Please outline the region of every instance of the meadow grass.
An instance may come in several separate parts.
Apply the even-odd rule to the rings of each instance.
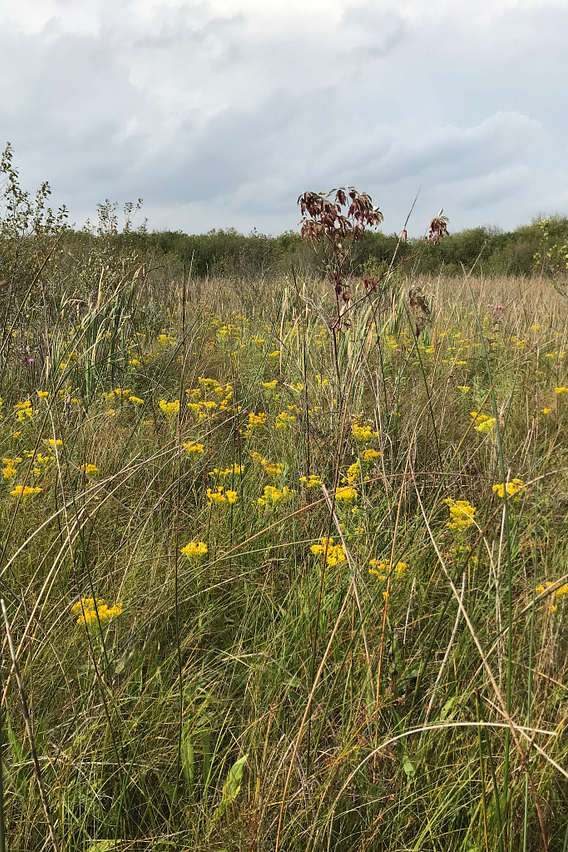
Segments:
[[[2,345],[2,464],[0,592],[6,613],[2,628],[2,780],[7,850],[256,850],[362,852],[568,849],[567,688],[568,333],[566,303],[544,282],[523,279],[403,281],[383,295],[362,302],[333,340],[322,282],[286,280],[247,287],[148,273],[81,299],[53,290],[47,308],[6,312]],[[434,307],[433,320],[417,338],[405,294],[420,284]]]

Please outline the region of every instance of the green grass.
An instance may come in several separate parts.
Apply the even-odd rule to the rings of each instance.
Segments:
[[[62,850],[285,850],[485,852],[568,848],[566,708],[567,689],[568,393],[568,353],[566,304],[544,283],[516,280],[400,282],[386,299],[362,302],[333,344],[327,321],[331,309],[318,281],[267,283],[261,300],[224,281],[195,282],[158,271],[130,273],[90,297],[74,291],[71,260],[65,282],[50,280],[42,310],[28,309],[28,294],[4,306],[0,589],[8,617],[2,628],[2,778],[7,850],[50,848],[49,818]],[[416,341],[405,294],[420,282],[436,309],[433,321]],[[29,741],[6,633],[12,637],[33,733]],[[469,501],[474,516],[452,513],[462,523],[449,527],[454,501]],[[502,498],[492,487],[518,478],[522,490]],[[107,602],[91,609],[86,625],[76,605],[81,598]],[[188,557],[180,551],[191,541],[205,544],[207,552]],[[42,490],[18,497],[17,485]],[[36,765],[47,796],[42,802]]]

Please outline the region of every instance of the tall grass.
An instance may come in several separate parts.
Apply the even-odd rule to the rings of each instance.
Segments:
[[[325,324],[330,310],[318,281],[284,281],[249,291],[218,281],[202,282],[133,264],[120,279],[89,296],[47,286],[44,313],[10,305],[3,369],[0,590],[9,634],[2,630],[2,779],[7,848],[89,850],[441,850],[567,850],[566,708],[566,545],[568,494],[567,328],[565,303],[545,283],[514,280],[406,281],[354,312],[348,328],[334,332]],[[435,309],[433,322],[417,337],[405,294],[421,285]]]

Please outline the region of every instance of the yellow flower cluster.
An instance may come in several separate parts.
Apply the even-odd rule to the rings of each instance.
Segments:
[[[33,466],[31,469],[31,473],[35,476],[39,476],[46,471],[45,470],[48,464],[54,460],[54,456],[50,454],[48,455],[43,455],[39,452],[29,451],[25,450],[24,453],[28,458],[33,459]],[[12,460],[15,463],[21,462],[21,458]]]
[[[35,487],[29,486],[17,485],[14,489],[10,491],[10,494],[17,497],[26,497],[38,493],[42,491],[42,487]]]
[[[357,490],[352,487],[344,487],[337,490],[335,495],[336,501],[345,502],[349,502],[357,498],[358,494]]]
[[[256,414],[250,411],[248,422],[245,429],[250,430],[266,425],[267,417],[266,413]]]
[[[369,562],[369,573],[378,577],[380,581],[385,581],[390,569],[390,560],[386,559],[381,560],[371,559]],[[393,570],[394,576],[400,577],[404,575],[409,566],[408,563],[400,561],[394,565]]]
[[[16,458],[3,458],[2,461],[5,466],[3,470],[3,477],[6,479],[10,479],[17,474],[17,468],[14,466],[22,462],[21,456]]]
[[[166,400],[160,400],[159,405],[160,409],[167,415],[174,415],[179,413],[180,405],[179,399],[171,402],[167,402]]]
[[[556,611],[557,607],[556,602],[555,604],[556,599],[564,595],[568,594],[568,583],[555,590],[552,594],[552,601],[550,607],[552,612]],[[538,594],[545,592],[549,587],[553,585],[551,581],[547,581],[546,583],[540,585],[535,588],[535,592]]]
[[[496,422],[496,418],[490,418],[486,415],[480,414],[478,412],[472,411],[470,413],[476,424],[474,427],[476,431],[480,432],[485,433],[491,432],[494,427]]]
[[[555,393],[558,395],[568,392],[568,388],[566,387],[556,387],[555,389]]]
[[[156,339],[160,347],[164,348],[175,344],[176,338],[163,332],[158,335]]]
[[[239,465],[235,463],[234,464],[224,469],[215,468],[211,471],[209,471],[209,475],[214,476],[225,477],[231,475],[242,475],[244,472],[244,465]]]
[[[264,493],[262,497],[258,498],[257,502],[259,506],[264,507],[272,505],[281,500],[286,500],[290,499],[294,496],[295,492],[284,486],[281,490],[269,485],[264,487]]]
[[[347,558],[342,544],[334,545],[334,538],[319,538],[319,544],[312,545],[310,549],[313,554],[318,555],[325,556],[326,560],[326,564],[332,567],[345,562]]]
[[[88,463],[81,465],[81,468],[85,473],[88,476],[97,473],[99,470],[97,466],[93,464]]]
[[[14,408],[17,413],[17,422],[24,422],[28,418],[32,418],[34,414],[38,414],[38,410],[34,410],[30,401],[28,400],[23,402],[14,404]]]
[[[361,462],[365,463],[369,463],[382,456],[382,453],[374,449],[364,449],[360,454],[360,458]]]
[[[296,420],[296,416],[288,411],[284,411],[277,415],[275,423],[275,428],[281,428],[286,427],[292,423]]]
[[[279,380],[275,379],[269,382],[262,382],[262,386],[265,388],[269,390],[274,390],[278,383],[278,381]]]
[[[261,454],[257,452],[251,452],[250,457],[254,460],[259,461],[264,468],[266,473],[271,474],[278,475],[282,474],[283,470],[283,465],[279,463],[272,462],[265,458],[263,458]]]
[[[507,483],[506,487],[507,495],[517,500],[520,498],[521,494],[526,493],[526,487],[521,479],[516,478]],[[505,493],[505,485],[502,483],[492,485],[492,490],[497,493],[500,498],[503,498]]]
[[[112,401],[116,398],[128,398],[132,392],[131,389],[125,388],[126,389],[116,388],[107,393],[103,393],[103,397],[108,401]]]
[[[103,624],[108,621],[121,614],[123,609],[122,603],[117,603],[110,607],[106,604],[104,599],[82,598],[80,601],[74,604],[71,611],[74,613],[80,613],[76,623],[89,625],[98,623]]]
[[[189,454],[193,454],[194,453],[199,454],[204,452],[204,445],[193,441],[190,441],[182,444],[183,448],[186,449]]]
[[[300,477],[300,482],[305,485],[306,488],[313,488],[321,486],[323,484],[321,478],[314,474],[312,474],[308,477]]]
[[[200,542],[190,541],[185,547],[181,549],[181,553],[185,555],[189,559],[194,559],[199,558],[206,555],[208,551],[207,545],[203,542],[199,541]]]
[[[445,501],[449,508],[451,517],[449,521],[446,523],[446,527],[450,529],[461,530],[467,528],[475,523],[474,517],[476,510],[468,501],[461,500],[455,501],[452,499],[446,499]]]
[[[227,384],[223,387],[217,380],[203,377],[198,377],[199,387],[187,390],[186,393],[191,400],[187,403],[189,409],[200,419],[205,419],[215,415],[219,412],[231,410],[230,402],[233,396],[233,385]],[[218,399],[206,399],[206,395],[215,395]]]
[[[367,425],[360,425],[353,423],[351,429],[352,433],[356,440],[363,442],[371,440],[374,437],[378,437],[378,432],[374,431],[371,426]]]
[[[227,503],[232,504],[236,503],[238,499],[238,493],[232,490],[224,490],[223,486],[218,486],[217,490],[207,489],[207,496],[209,505],[215,504],[219,505]]]
[[[362,472],[360,459],[349,466],[347,473],[347,482],[350,484],[360,480],[362,475]]]

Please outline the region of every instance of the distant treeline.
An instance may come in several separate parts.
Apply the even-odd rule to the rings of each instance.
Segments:
[[[140,262],[152,268],[181,269],[196,278],[221,277],[249,282],[277,278],[289,274],[318,276],[326,266],[320,245],[317,252],[297,232],[288,231],[276,237],[255,233],[244,235],[234,229],[214,230],[204,234],[192,235],[177,231],[150,232],[143,228],[137,230],[99,225],[98,229],[75,231],[62,226],[23,227],[10,230],[11,219],[2,220],[0,215],[0,281],[13,278],[17,268],[24,282],[50,254],[51,262],[57,265],[60,276],[68,276],[78,282],[78,275],[94,287],[102,269],[117,270],[115,278]],[[568,263],[568,217],[554,216],[507,232],[485,227],[467,229],[448,235],[437,244],[418,239],[399,241],[397,236],[376,232],[366,232],[361,240],[353,245],[350,260],[350,273],[357,276],[376,278],[392,263],[401,265],[402,274],[451,275],[469,274],[531,276],[537,274],[565,281]]]
[[[352,247],[351,270],[354,275],[375,276],[395,257],[399,260],[405,259],[404,269],[415,273],[453,275],[471,271],[475,274],[531,276],[535,271],[535,256],[541,260],[536,265],[538,273],[557,273],[557,265],[547,262],[547,249],[568,244],[568,217],[550,217],[545,233],[538,220],[509,232],[502,232],[495,228],[477,227],[450,234],[437,245],[416,239],[403,243],[394,235],[366,232],[363,239]],[[174,257],[197,276],[235,276],[247,278],[270,277],[291,271],[316,273],[321,267],[321,260],[297,232],[289,231],[274,238],[256,233],[245,236],[231,228],[197,235],[168,231],[140,235],[140,241],[159,254]],[[130,234],[131,239],[138,235]]]

